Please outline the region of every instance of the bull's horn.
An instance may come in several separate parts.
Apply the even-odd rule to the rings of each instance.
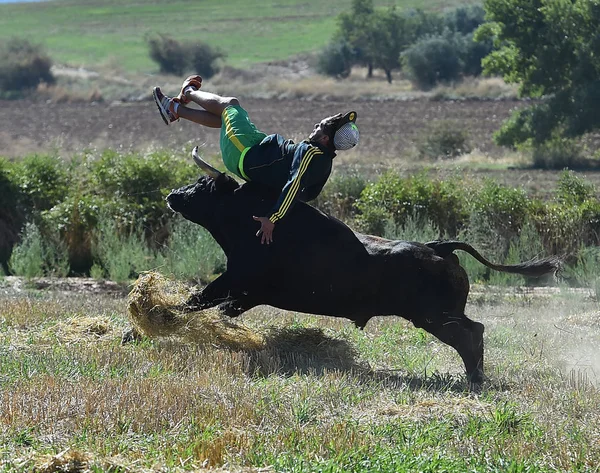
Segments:
[[[203,160],[198,153],[198,145],[192,151],[192,157],[194,161],[206,174],[216,180],[222,173]]]

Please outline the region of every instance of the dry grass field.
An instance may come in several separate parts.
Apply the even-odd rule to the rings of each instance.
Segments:
[[[347,320],[312,316],[259,306],[235,321],[269,341],[263,349],[239,344],[235,350],[214,342],[195,343],[174,338],[149,340],[124,346],[120,342],[121,333],[128,325],[126,294],[117,287],[81,280],[67,291],[59,284],[41,289],[10,277],[0,283],[0,470],[48,472],[115,471],[242,471],[450,471],[599,472],[600,456],[599,376],[600,334],[598,303],[588,295],[565,290],[501,292],[491,288],[474,288],[467,314],[486,325],[486,370],[489,377],[479,393],[468,390],[455,352],[398,317],[374,318],[362,333]]]
[[[128,325],[126,288],[91,280],[31,281],[0,277],[0,471],[73,472],[201,471],[211,468],[221,471],[432,472],[497,472],[600,471],[600,363],[600,309],[596,295],[557,288],[543,290],[476,287],[468,300],[467,315],[485,324],[487,382],[475,393],[465,382],[458,354],[399,317],[375,318],[361,333],[349,321],[258,307],[235,321],[267,342],[264,347],[224,346],[217,340],[156,338],[122,346],[121,334]],[[511,110],[524,104],[513,100],[472,100],[438,101],[405,92],[400,82],[389,96],[376,85],[363,94],[356,84],[342,92],[332,83],[311,96],[301,82],[284,92],[275,86],[252,89],[214,82],[215,91],[237,94],[260,129],[298,139],[304,138],[319,119],[349,108],[358,111],[362,142],[356,150],[338,156],[335,171],[357,170],[370,178],[391,167],[406,175],[425,168],[439,175],[458,173],[478,179],[484,175],[541,196],[552,189],[559,173],[522,168],[524,157],[496,148],[491,135]],[[177,91],[175,78],[144,78],[144,90],[135,99],[92,102],[68,98],[47,102],[40,95],[0,104],[0,153],[14,160],[31,153],[53,153],[72,158],[88,149],[136,150],[169,149],[178,154],[204,142],[204,155],[218,164],[218,135],[185,122],[164,126],[149,95],[152,83],[160,82],[168,93]],[[415,144],[430,125],[447,119],[464,126],[475,151],[458,159],[433,162],[416,159]],[[599,183],[598,174],[589,172],[585,179]]]

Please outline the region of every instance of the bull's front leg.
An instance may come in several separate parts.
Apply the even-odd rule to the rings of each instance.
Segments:
[[[218,305],[225,302],[233,297],[231,279],[228,272],[226,271],[203,289],[191,295],[179,309],[184,312],[192,312],[207,309]]]
[[[198,311],[210,308],[227,302],[232,300],[230,277],[226,271],[202,290],[191,295],[183,304],[172,307],[170,309],[185,313]],[[141,340],[142,336],[133,326],[124,332],[122,336],[122,344]]]

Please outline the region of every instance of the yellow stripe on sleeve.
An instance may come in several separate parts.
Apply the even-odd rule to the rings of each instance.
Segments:
[[[296,177],[285,198],[278,211],[273,214],[270,218],[271,222],[275,223],[276,221],[281,219],[289,209],[298,191],[302,177],[309,165],[314,155],[323,154],[318,148],[315,148],[310,150],[303,158]]]

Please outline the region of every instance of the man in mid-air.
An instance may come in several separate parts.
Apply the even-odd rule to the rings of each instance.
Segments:
[[[318,197],[330,174],[336,151],[350,149],[357,145],[360,136],[356,123],[357,114],[353,111],[325,118],[315,125],[307,140],[296,143],[277,134],[267,135],[257,129],[236,97],[225,97],[201,90],[202,78],[196,74],[184,80],[179,96],[171,98],[163,94],[159,87],[153,88],[153,96],[162,118],[167,125],[182,118],[204,126],[221,129],[220,146],[223,161],[229,171],[246,181],[255,182],[281,192],[269,216],[253,217],[261,226],[256,235],[262,237],[260,242],[270,244],[273,240],[273,232],[277,222],[286,216],[296,200],[308,201]],[[191,102],[198,104],[201,109],[186,106]]]

